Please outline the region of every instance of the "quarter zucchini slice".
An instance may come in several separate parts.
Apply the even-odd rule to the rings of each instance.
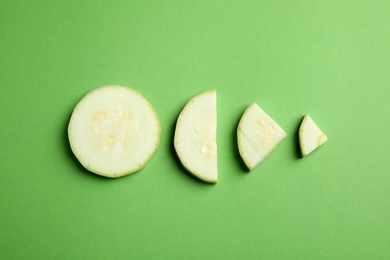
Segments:
[[[262,163],[281,142],[286,136],[285,131],[268,115],[255,103],[252,103],[245,111],[242,116],[237,129],[237,136],[239,152],[244,162],[250,171],[254,170],[258,165]]]

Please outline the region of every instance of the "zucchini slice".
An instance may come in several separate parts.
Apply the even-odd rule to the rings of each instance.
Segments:
[[[131,88],[115,85],[99,87],[87,94],[76,106],[72,114],[68,127],[68,135],[71,148],[75,156],[85,168],[94,173],[111,178],[115,178],[127,175],[135,172],[145,167],[156,151],[159,145],[161,128],[159,120],[155,111],[151,104],[145,99],[141,93]]]
[[[302,157],[306,156],[316,149],[324,144],[328,139],[326,135],[322,132],[309,115],[305,115],[302,121],[299,131],[299,135],[300,145]]]
[[[205,182],[216,183],[218,178],[217,161],[217,144],[216,140],[217,120],[216,97],[216,90],[211,90],[196,96],[190,100],[181,112],[178,118],[175,131],[174,140],[174,147],[181,162],[186,169],[194,176]]]
[[[241,118],[237,130],[237,139],[239,152],[244,162],[250,171],[254,170],[258,165],[262,163],[287,135],[283,129],[269,116],[255,103],[253,103],[246,109]]]

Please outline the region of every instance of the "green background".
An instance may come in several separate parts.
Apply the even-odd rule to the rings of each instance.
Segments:
[[[390,2],[384,0],[284,1],[19,1],[1,0],[0,8],[0,259],[130,259],[385,259],[390,257],[390,134]],[[155,108],[162,125],[161,145],[152,159],[143,171],[118,179],[106,179],[87,172],[79,164],[70,151],[66,130],[72,110],[79,100],[92,89],[109,84],[130,86],[142,92]],[[184,171],[176,158],[172,144],[175,123],[178,115],[188,100],[199,93],[214,88],[218,91],[218,142],[219,180],[216,185],[202,183]],[[280,146],[253,172],[247,173],[238,154],[235,135],[238,121],[245,108],[252,102],[258,103],[289,134]],[[303,160],[298,157],[297,131],[302,118],[308,112],[329,138],[325,145]]]

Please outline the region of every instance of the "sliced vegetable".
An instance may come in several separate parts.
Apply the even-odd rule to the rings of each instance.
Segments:
[[[320,146],[324,144],[328,139],[326,135],[322,132],[309,115],[305,115],[301,124],[299,131],[299,135],[300,145],[302,157],[305,157]]]
[[[217,164],[217,153],[216,132],[217,124],[216,101],[216,90],[210,90],[195,97],[189,101],[180,114],[177,121],[174,139],[174,146],[180,160],[183,165],[191,174],[203,181],[213,183],[217,182],[218,177]]]
[[[78,103],[73,112],[68,127],[68,133],[70,145],[73,152],[82,165],[87,169],[96,174],[113,178],[119,177],[133,173],[145,167],[156,151],[159,145],[160,139],[160,124],[157,116],[151,104],[136,90],[126,87],[113,85],[99,88],[94,90],[89,93]]]
[[[286,136],[285,131],[269,116],[255,103],[252,103],[245,111],[242,116],[238,126],[237,132],[238,146],[239,152],[242,158],[249,170],[253,170],[267,158],[270,154],[281,142]]]

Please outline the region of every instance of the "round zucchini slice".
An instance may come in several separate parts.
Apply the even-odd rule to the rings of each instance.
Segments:
[[[111,178],[115,178],[127,175],[138,171],[144,167],[154,155],[159,145],[161,128],[159,120],[155,111],[151,104],[147,101],[141,93],[131,88],[115,85],[99,87],[87,94],[76,106],[72,114],[68,127],[68,135],[71,149],[76,157],[83,166],[90,171],[96,174]]]

